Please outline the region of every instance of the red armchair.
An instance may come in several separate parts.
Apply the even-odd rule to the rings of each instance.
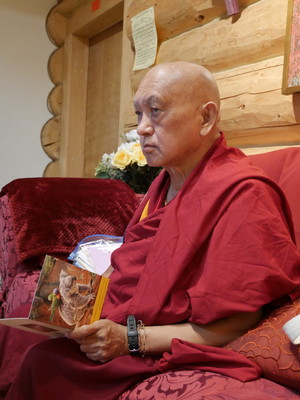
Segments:
[[[31,178],[15,180],[2,189],[0,200],[0,242],[1,310],[2,316],[26,316],[39,274],[40,267],[45,254],[52,254],[64,259],[73,250],[79,240],[91,234],[100,233],[115,235],[122,235],[138,203],[137,197],[131,189],[121,181],[73,178]],[[183,371],[169,372],[146,380],[122,395],[119,399],[143,399],[170,398],[198,400],[202,396],[227,395],[234,399],[251,399],[255,398],[274,399],[295,399],[300,397],[300,357],[298,347],[291,344],[280,329],[285,322],[300,312],[300,298],[276,311],[256,328],[227,347],[255,360],[261,367],[265,377],[253,382],[242,383],[221,375],[198,371]],[[297,242],[300,246],[300,180],[299,176],[300,164],[300,148],[292,148],[253,156],[252,162],[260,167],[281,186],[289,201],[294,222]],[[45,339],[41,336],[28,333],[5,327],[0,327],[0,398],[4,396],[14,376],[21,357],[27,347],[32,344]]]

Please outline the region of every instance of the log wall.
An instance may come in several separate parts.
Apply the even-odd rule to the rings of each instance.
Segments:
[[[132,0],[126,20],[126,32],[132,42],[131,18],[149,7],[154,6],[159,43],[156,64],[165,62],[181,60],[193,62],[203,65],[213,73],[217,80],[220,90],[222,104],[221,111],[222,127],[230,144],[242,147],[282,144],[300,144],[300,127],[296,120],[293,104],[293,96],[286,96],[281,93],[285,41],[286,37],[287,0],[239,0],[241,12],[238,16],[228,17],[224,0],[189,0],[184,2],[180,0],[173,0],[172,4],[167,0]],[[146,70],[132,72],[132,90],[134,93]],[[128,104],[125,120],[124,131],[134,125],[135,117]]]
[[[88,149],[79,154],[81,146],[103,146],[96,138],[92,144],[95,121],[84,123],[84,115],[89,116],[97,107],[101,107],[100,100],[96,98],[93,105],[85,93],[85,86],[88,81],[87,67],[76,52],[76,47],[81,51],[99,31],[99,23],[105,29],[113,24],[119,23],[123,18],[121,67],[115,80],[120,85],[119,114],[112,126],[120,126],[116,135],[126,132],[136,126],[136,118],[132,105],[132,97],[147,69],[139,71],[132,71],[134,50],[131,28],[131,18],[153,5],[158,37],[158,48],[156,64],[166,62],[180,60],[198,63],[208,68],[215,76],[220,89],[221,99],[221,127],[224,131],[229,144],[244,148],[266,148],[270,149],[274,146],[300,145],[300,94],[285,95],[281,93],[285,43],[288,0],[239,0],[240,10],[239,15],[228,17],[224,0],[101,0],[101,9],[94,10],[95,0],[61,0],[50,12],[47,19],[48,35],[58,48],[50,57],[48,65],[49,76],[54,86],[48,97],[48,106],[54,117],[45,124],[42,133],[42,145],[51,160],[45,172],[45,176],[62,176],[64,170],[74,176],[86,175],[86,166],[80,169],[75,166],[79,159],[82,166],[88,155]],[[70,95],[78,89],[78,84],[82,94],[77,105],[68,108],[68,103],[75,100]],[[78,122],[69,115],[76,108],[85,110]],[[85,72],[73,71],[70,79],[69,72],[74,64],[81,65]],[[93,127],[92,132],[87,140],[85,130],[89,131],[89,125]],[[75,156],[73,165],[70,155],[70,145]],[[96,161],[92,157],[89,161],[91,170]],[[116,136],[113,137],[110,146],[116,146]],[[99,155],[108,150],[104,148],[98,148]],[[121,6],[125,13],[120,18]],[[71,54],[69,50],[70,46],[75,50]],[[77,89],[73,87],[77,81]],[[93,66],[97,72],[97,65]]]

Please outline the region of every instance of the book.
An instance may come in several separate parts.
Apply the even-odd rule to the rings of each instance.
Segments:
[[[71,263],[46,254],[31,306],[28,317],[24,318],[8,318],[0,319],[0,324],[43,335],[56,337],[63,336],[65,332],[85,324],[90,324],[100,319],[103,306],[109,283],[109,277],[113,269],[110,264],[110,256],[112,251],[121,245],[121,238],[103,236],[95,238],[85,238],[83,248],[80,243],[70,257],[76,264]],[[92,249],[91,255],[88,248]],[[110,246],[113,240],[114,245]],[[84,258],[84,262],[80,262]]]

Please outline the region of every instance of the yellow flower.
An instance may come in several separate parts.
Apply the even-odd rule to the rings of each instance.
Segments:
[[[140,143],[136,142],[132,145],[131,149],[132,153],[132,162],[138,162],[136,163],[140,166],[145,166],[147,163],[146,159],[141,149]]]
[[[117,151],[113,157],[112,161],[112,165],[116,167],[121,169],[125,169],[125,167],[131,163],[132,159],[131,154],[127,151],[125,149],[121,149]]]

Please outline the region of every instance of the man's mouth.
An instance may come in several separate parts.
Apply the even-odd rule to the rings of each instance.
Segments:
[[[143,152],[150,152],[154,150],[155,148],[155,146],[150,144],[147,144],[143,145]]]

